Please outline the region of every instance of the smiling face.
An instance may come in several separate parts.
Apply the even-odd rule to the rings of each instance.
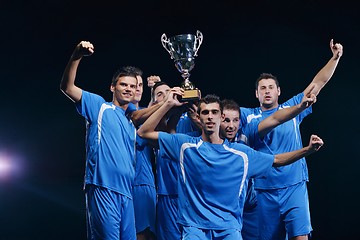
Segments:
[[[141,76],[137,75],[136,77],[137,79],[137,83],[136,90],[134,98],[132,102],[133,103],[136,105],[140,102],[142,97],[143,91],[143,80]]]
[[[256,90],[256,96],[258,99],[262,110],[269,110],[274,108],[278,106],[278,98],[280,94],[280,87],[278,87],[275,80],[270,78],[266,79],[262,79],[258,82],[258,86]]]
[[[129,76],[121,76],[123,77],[119,77],[115,85],[111,85],[110,89],[113,93],[113,103],[117,106],[121,107],[133,101],[135,94],[137,86],[137,80],[135,77]]]
[[[223,119],[220,126],[220,132],[222,136],[226,138],[230,141],[233,141],[235,138],[239,128],[240,122],[240,115],[239,110],[235,110],[229,109],[224,108],[223,113]]]

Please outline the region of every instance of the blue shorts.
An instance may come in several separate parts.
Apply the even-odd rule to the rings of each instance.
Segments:
[[[219,240],[242,240],[241,234],[239,230],[235,229],[218,230],[204,229],[200,229],[195,227],[191,227],[183,226],[182,229],[182,236],[181,240],[210,240],[214,239]]]
[[[181,236],[179,226],[177,223],[178,207],[178,199],[177,195],[158,195],[157,210],[157,240],[173,240],[180,239]]]
[[[259,239],[259,229],[257,208],[255,205],[254,207],[250,209],[248,208],[244,208],[243,215],[242,232],[241,230],[242,237],[246,240],[255,240]]]
[[[156,206],[156,188],[149,185],[136,185],[133,189],[133,195],[135,215],[135,222],[136,232],[139,233],[143,231],[148,228],[155,234]]]
[[[258,209],[259,219],[259,227],[260,239],[285,239],[287,233],[289,239],[296,236],[307,235],[311,233],[312,229],[310,218],[309,202],[306,181],[304,181],[286,188],[269,190],[257,190]]]
[[[242,229],[241,233],[243,238],[246,240],[255,240],[259,239],[259,232],[258,234],[259,228],[258,220],[257,205],[256,190],[254,189],[253,180],[254,179],[250,179],[248,183],[246,194],[246,198],[243,211],[242,218]]]
[[[134,213],[133,200],[121,194],[102,187],[91,185],[87,185],[85,194],[86,202],[87,235],[87,238],[93,240],[101,239],[112,240],[132,240],[136,239],[135,224]]]

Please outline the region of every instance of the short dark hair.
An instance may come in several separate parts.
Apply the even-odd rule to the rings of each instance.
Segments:
[[[156,81],[152,88],[152,97],[151,95],[152,99],[156,96],[154,96],[155,89],[159,87],[159,86],[166,85],[170,87],[167,83],[162,81],[158,81],[157,83]]]
[[[199,100],[198,104],[197,113],[200,114],[200,107],[201,103],[209,104],[212,103],[217,103],[219,104],[221,113],[223,112],[223,107],[222,103],[220,99],[217,95],[213,94],[209,94]]]
[[[137,78],[135,77],[138,76],[142,76],[143,73],[141,69],[133,66],[124,66],[117,70],[113,76],[111,85],[115,86],[119,78],[125,76],[129,76]]]
[[[240,108],[237,102],[231,99],[223,99],[222,101],[223,109],[226,110],[224,109],[233,110],[240,111]]]
[[[165,82],[161,81],[158,81],[157,83],[156,81],[152,88],[153,90],[153,91],[158,87],[164,85],[170,86]]]
[[[241,116],[240,108],[239,104],[235,101],[231,99],[224,99],[221,101],[222,103],[223,110],[229,110],[236,111],[240,114],[238,115]]]
[[[259,84],[259,80],[260,81],[263,79],[274,79],[275,82],[277,87],[279,87],[279,83],[277,77],[273,75],[270,73],[261,73],[257,79],[255,83],[255,89],[257,90]]]

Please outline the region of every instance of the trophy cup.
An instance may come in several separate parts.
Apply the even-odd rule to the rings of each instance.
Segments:
[[[184,94],[181,100],[183,102],[187,102],[196,101],[200,99],[200,92],[190,80],[189,82],[190,72],[195,66],[194,58],[197,54],[203,39],[203,34],[199,31],[197,31],[196,36],[192,34],[184,34],[173,36],[168,39],[165,33],[161,36],[161,40],[162,44],[165,49],[170,55],[172,60],[174,59],[175,66],[181,74],[184,80],[181,85],[184,90]]]

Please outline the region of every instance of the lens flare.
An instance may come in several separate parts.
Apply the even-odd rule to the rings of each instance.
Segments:
[[[16,179],[20,174],[21,176],[21,166],[19,157],[14,154],[2,152],[0,150],[0,181],[8,181]]]

